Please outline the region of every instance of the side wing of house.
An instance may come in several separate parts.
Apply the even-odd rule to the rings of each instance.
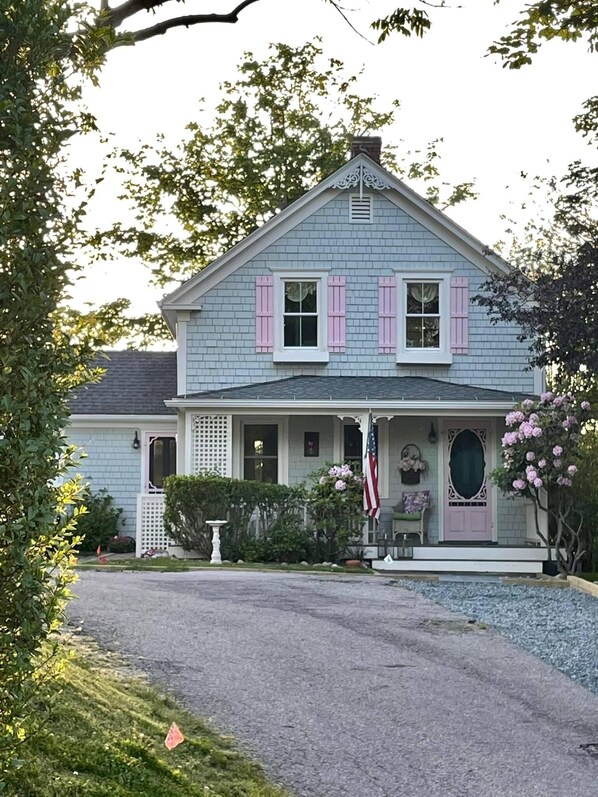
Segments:
[[[70,403],[71,413],[70,424],[66,431],[68,442],[76,446],[79,470],[91,493],[104,491],[113,498],[113,507],[122,509],[122,534],[136,538],[142,514],[138,507],[145,502],[143,515],[146,519],[146,547],[165,548],[162,530],[162,488],[164,477],[176,472],[176,445],[177,423],[176,413],[163,403],[176,392],[176,352],[151,352],[117,351],[105,353],[95,364],[106,371],[100,382],[79,390]]]

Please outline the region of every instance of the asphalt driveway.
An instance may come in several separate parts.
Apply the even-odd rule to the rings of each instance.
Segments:
[[[79,598],[70,607],[70,619],[106,646],[121,651],[198,714],[210,718],[220,731],[234,734],[243,747],[264,763],[271,776],[305,797],[558,797],[596,797],[598,793],[598,758],[580,746],[598,742],[598,697],[490,630],[478,627],[418,595],[382,578],[220,571],[198,571],[186,573],[83,573],[75,591]]]

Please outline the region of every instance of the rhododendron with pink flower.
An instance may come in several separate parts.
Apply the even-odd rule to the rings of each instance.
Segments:
[[[571,489],[578,470],[580,437],[584,427],[591,419],[590,404],[587,400],[580,401],[570,393],[559,396],[546,390],[537,401],[525,399],[504,417],[507,431],[502,436],[502,466],[493,472],[492,478],[505,493],[513,497],[520,496],[533,501],[537,534],[549,550],[554,546],[560,573],[573,572],[583,552],[580,548],[580,527],[573,519],[579,516],[572,512],[573,493]],[[554,538],[549,540],[543,530],[546,526],[539,523],[539,512],[550,516],[549,528],[555,529]]]

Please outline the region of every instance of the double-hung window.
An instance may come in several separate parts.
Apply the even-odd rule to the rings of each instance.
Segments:
[[[246,424],[243,428],[243,479],[248,480],[271,483],[278,483],[279,458],[278,451],[278,424]]]
[[[283,344],[285,348],[317,348],[318,342],[318,285],[316,281],[303,280],[299,281],[284,280],[283,336]]]
[[[397,363],[443,364],[450,364],[452,360],[450,345],[450,273],[423,273],[416,274],[397,274],[397,285],[398,294],[397,333]]]
[[[327,274],[320,272],[279,272],[275,274],[274,362],[327,362],[329,358],[327,347]]]

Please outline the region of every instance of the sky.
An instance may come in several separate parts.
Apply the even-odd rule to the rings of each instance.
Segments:
[[[526,197],[528,187],[519,174],[561,174],[572,159],[584,156],[588,148],[573,128],[572,117],[581,111],[582,101],[596,93],[596,54],[589,54],[584,44],[549,43],[543,47],[532,65],[517,71],[505,70],[494,57],[485,57],[487,46],[505,32],[523,5],[522,0],[503,0],[497,7],[492,0],[460,0],[460,6],[431,10],[432,30],[422,39],[393,36],[381,45],[372,46],[349,28],[336,11],[319,0],[262,0],[244,11],[236,25],[207,25],[172,31],[161,37],[110,53],[98,87],[87,90],[84,100],[114,144],[133,147],[153,140],[161,131],[172,144],[181,139],[185,125],[194,119],[200,96],[209,106],[217,102],[221,80],[235,80],[236,67],[244,51],[251,50],[259,57],[266,57],[268,44],[278,40],[297,47],[320,35],[325,54],[342,60],[351,71],[364,70],[358,87],[365,93],[377,93],[382,109],[395,97],[402,101],[396,124],[385,136],[411,150],[424,147],[431,139],[442,136],[440,175],[450,183],[474,179],[479,197],[450,211],[452,218],[489,246],[502,238],[505,227],[501,214],[512,215]],[[127,262],[90,268],[72,291],[75,303],[107,301],[122,296],[132,299],[135,312],[152,312],[164,291],[149,286],[146,272],[138,265]],[[369,21],[397,7],[399,0],[347,0],[346,6],[361,8],[348,14],[358,30],[375,42],[375,33],[368,30]],[[107,181],[91,206],[92,219],[101,224],[121,217],[117,184]],[[76,143],[73,155],[83,161],[90,176],[98,174],[105,150],[92,140]],[[201,0],[201,11],[229,11],[236,0]],[[187,4],[169,3],[168,8],[179,14],[197,10],[199,5],[188,0]],[[141,24],[152,24],[162,17],[143,14]]]

